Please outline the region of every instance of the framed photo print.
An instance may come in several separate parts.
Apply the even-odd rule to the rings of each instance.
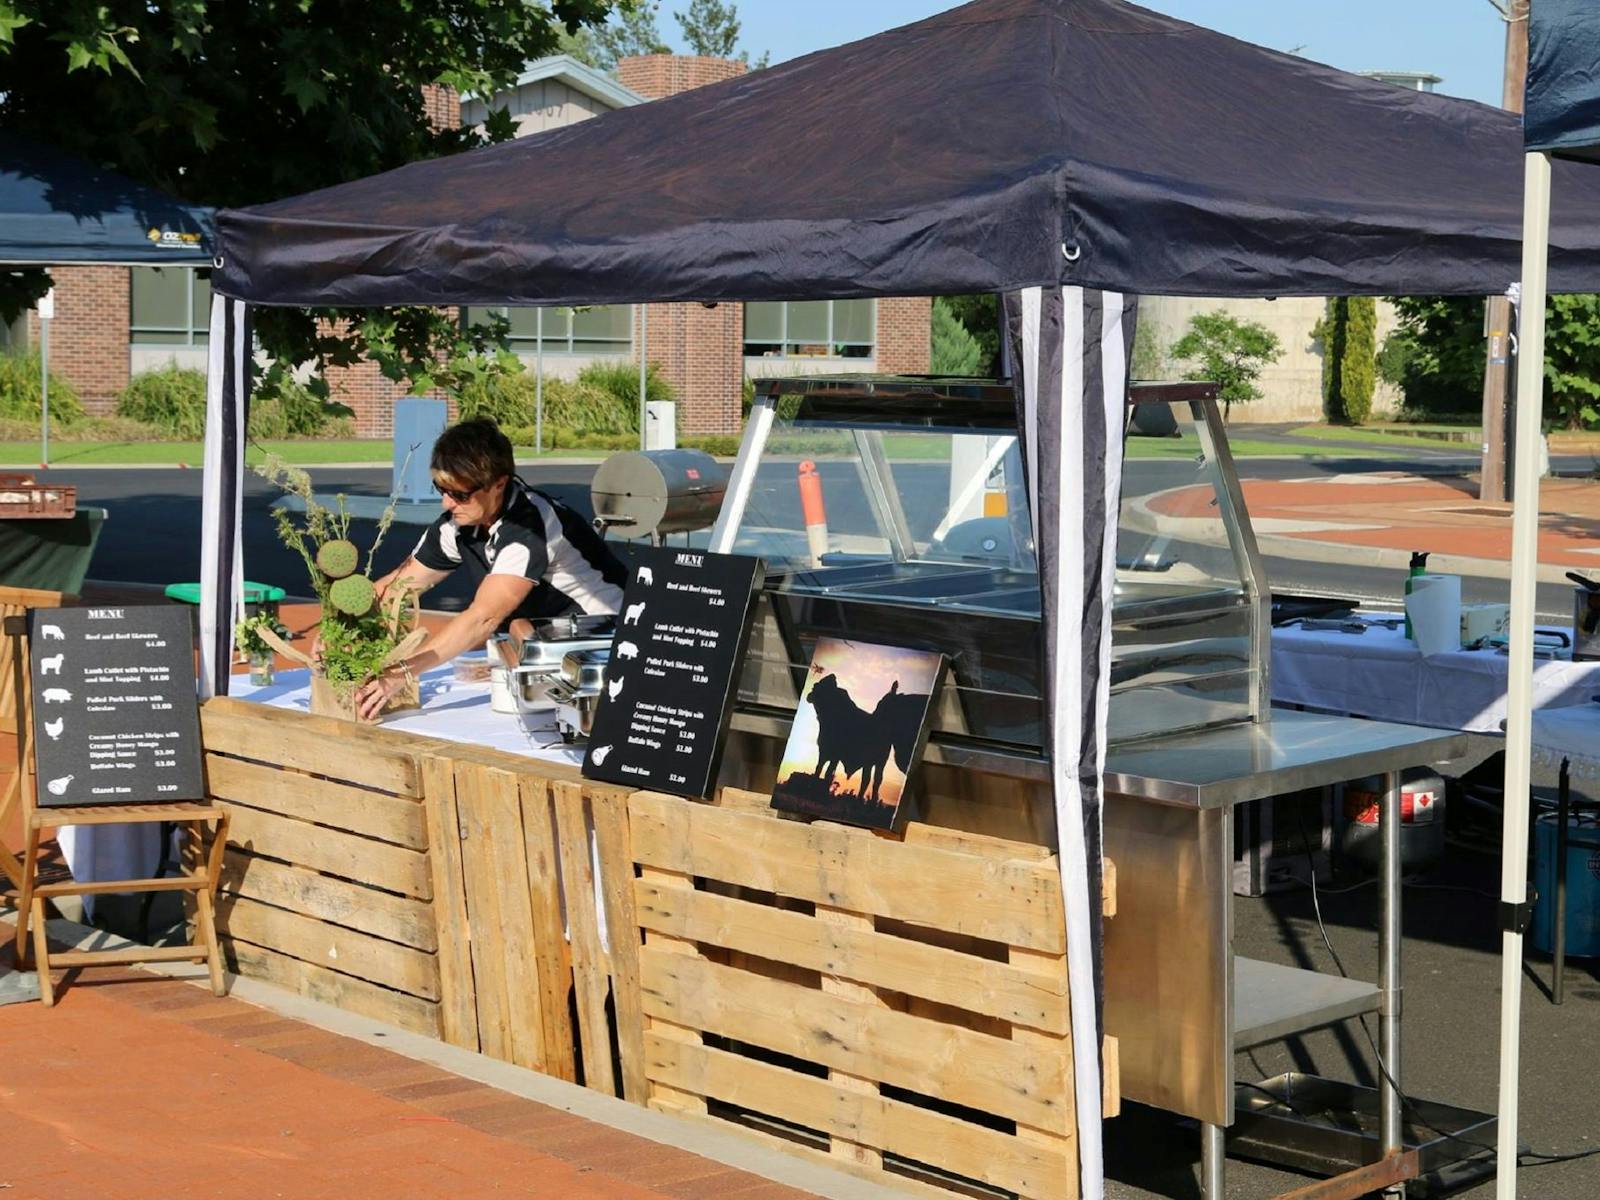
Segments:
[[[946,664],[941,652],[825,637],[817,641],[780,767],[772,801],[774,809],[883,830],[897,828],[909,810],[906,804],[926,739],[933,700]]]

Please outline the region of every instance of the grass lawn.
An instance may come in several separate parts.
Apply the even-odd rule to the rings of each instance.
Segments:
[[[1414,426],[1419,432],[1413,436],[1380,429],[1322,425],[1307,425],[1293,430],[1290,436],[1309,440],[1354,443],[1398,449],[1474,449],[1478,443],[1476,435],[1469,441],[1448,440],[1442,436],[1430,436],[1431,434],[1460,433],[1463,427],[1435,426]]]
[[[56,441],[50,445],[50,463],[52,467],[115,466],[200,467],[204,456],[200,442],[140,442],[106,443]],[[392,462],[392,443],[387,440],[299,440],[280,442],[250,443],[246,450],[247,463],[259,463],[268,451],[293,464],[304,466],[337,463],[388,465]],[[37,441],[23,442],[0,442],[0,467],[39,467],[41,450]],[[516,447],[518,461],[545,458],[605,458],[607,451],[563,450],[536,455],[531,447]]]
[[[1368,452],[1359,447],[1331,444],[1315,447],[1297,447],[1291,444],[1253,440],[1248,438],[1230,439],[1229,446],[1234,458],[1304,456],[1332,457],[1364,455]],[[1199,453],[1199,442],[1193,435],[1177,438],[1129,437],[1126,441],[1125,457],[1131,459],[1170,459],[1193,458]]]

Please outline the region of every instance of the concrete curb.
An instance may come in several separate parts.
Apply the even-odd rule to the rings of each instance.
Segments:
[[[736,1134],[702,1126],[573,1084],[332,1007],[259,981],[228,974],[228,995],[285,1017],[355,1040],[531,1101],[830,1200],[909,1200],[913,1193],[865,1180],[768,1148]],[[136,944],[101,930],[58,919],[46,924],[51,940],[79,949],[118,949]],[[142,964],[139,969],[210,989],[203,964]],[[2,914],[0,921],[14,927],[15,914]]]

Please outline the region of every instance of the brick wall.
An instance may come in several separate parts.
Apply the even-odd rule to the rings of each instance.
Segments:
[[[459,128],[461,124],[461,109],[460,96],[454,89],[441,85],[426,85],[422,89],[425,111],[431,126],[438,131],[449,130]]]
[[[930,348],[931,299],[926,297],[880,299],[877,304],[877,343],[875,353],[877,371],[882,373],[911,374],[925,373],[929,370]]]
[[[685,435],[738,433],[741,423],[743,304],[725,303],[710,307],[693,303],[648,305],[647,354],[678,393],[678,429]],[[639,329],[635,322],[636,346]]]
[[[117,394],[128,384],[130,368],[129,339],[130,278],[127,268],[98,266],[57,267],[51,270],[55,291],[55,317],[51,320],[50,357],[51,370],[68,380],[78,392],[88,413],[102,416],[113,411]],[[30,344],[37,345],[39,330],[36,313],[29,313],[27,334]]]
[[[734,60],[712,57],[658,54],[623,58],[618,61],[617,70],[618,81],[630,90],[652,99],[658,99],[739,76],[747,72],[747,64]]]

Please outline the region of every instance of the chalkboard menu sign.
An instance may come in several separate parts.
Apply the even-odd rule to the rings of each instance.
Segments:
[[[40,806],[168,802],[204,799],[191,614],[185,607],[167,605],[31,610],[30,625],[33,734]]]
[[[756,558],[668,548],[637,549],[608,664],[605,690],[593,722],[583,772],[585,777],[688,796],[707,797],[713,787],[735,691],[735,675],[745,647],[755,592],[762,582],[762,563]]]

